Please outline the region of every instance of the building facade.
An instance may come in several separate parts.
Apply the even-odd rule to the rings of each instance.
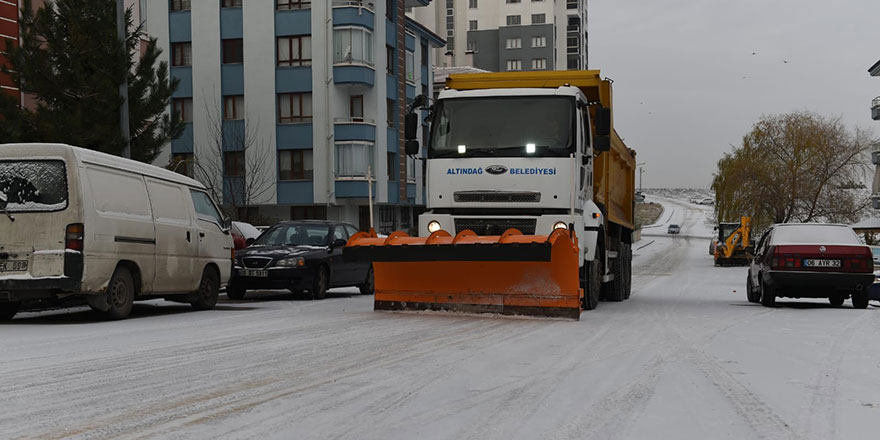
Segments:
[[[0,65],[5,65],[4,53],[8,44],[17,44],[19,37],[19,26],[18,22],[19,14],[17,0],[0,0]],[[20,92],[18,88],[9,77],[0,72],[0,91],[13,96],[16,100],[20,100]]]
[[[365,228],[369,225],[368,195],[372,192],[376,230],[409,229],[424,203],[423,161],[403,155],[403,119],[409,104],[417,95],[430,93],[432,84],[429,50],[446,42],[404,14],[405,8],[427,6],[431,0],[390,0],[373,2],[350,0],[226,0],[206,1],[172,0],[150,2],[147,12],[148,34],[158,39],[172,76],[181,82],[173,100],[173,109],[187,124],[183,136],[173,141],[159,163],[172,163],[178,171],[193,175],[206,183],[227,206],[233,206],[241,219],[288,219],[321,218],[343,220]],[[419,137],[428,132],[425,124]]]
[[[433,7],[411,11],[412,15],[420,22],[433,24],[435,32],[446,37],[447,46],[434,52],[435,65],[447,67],[469,66],[490,71],[513,71],[587,69],[588,62],[587,0],[437,0]]]

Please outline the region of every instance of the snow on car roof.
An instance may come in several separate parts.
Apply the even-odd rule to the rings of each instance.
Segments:
[[[774,231],[771,240],[772,244],[826,244],[860,245],[861,243],[852,228],[846,225],[838,224],[800,223],[796,224],[779,224],[774,226]]]

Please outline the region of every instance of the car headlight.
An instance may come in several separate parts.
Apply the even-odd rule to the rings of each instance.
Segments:
[[[293,257],[291,258],[281,259],[275,263],[275,267],[300,267],[304,266],[305,262],[304,258],[300,257]]]
[[[567,229],[568,227],[566,223],[561,221],[556,223],[555,223],[553,227],[554,230],[559,229]]]
[[[433,233],[441,229],[441,224],[437,221],[431,221],[430,223],[429,221],[427,228],[430,233]]]

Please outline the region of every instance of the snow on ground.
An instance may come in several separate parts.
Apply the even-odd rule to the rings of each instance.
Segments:
[[[769,309],[745,301],[745,268],[714,268],[708,250],[706,208],[657,197],[667,207],[662,221],[682,224],[682,236],[668,237],[663,225],[636,245],[633,298],[623,303],[601,303],[597,310],[582,313],[580,321],[427,313],[372,312],[372,299],[344,289],[321,301],[296,300],[277,292],[260,293],[250,300],[221,303],[215,311],[193,312],[187,307],[158,301],[136,305],[131,320],[103,323],[83,309],[23,314],[0,328],[0,438],[127,438],[394,439],[876,439],[880,413],[880,316],[877,309],[834,308],[822,301],[780,300],[781,307]]]

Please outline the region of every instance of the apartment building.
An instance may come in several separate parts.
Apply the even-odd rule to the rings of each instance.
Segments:
[[[17,0],[0,0],[0,65],[5,65],[4,52],[8,44],[17,44],[19,36],[19,26],[18,22],[19,14]],[[0,72],[0,92],[6,93],[14,97],[15,99],[20,100],[20,92],[18,88],[7,75]]]
[[[167,154],[157,162],[180,164],[178,171],[192,175],[202,172],[202,179],[222,190],[223,203],[235,205],[241,217],[268,219],[337,219],[368,227],[368,194],[373,193],[376,230],[413,227],[413,221],[424,205],[423,160],[404,155],[403,118],[415,96],[430,93],[432,83],[429,50],[444,45],[445,41],[404,14],[405,8],[429,6],[430,0],[376,0],[372,2],[345,0],[172,0],[150,2],[147,12],[149,34],[158,40],[173,77],[181,81],[173,100],[173,110],[187,123],[183,136],[171,142]],[[420,137],[427,133],[426,121]]]
[[[433,24],[435,32],[445,36],[447,43],[446,47],[434,52],[434,61],[437,66],[468,66],[491,71],[512,71],[586,69],[588,64],[587,0],[437,0],[433,7],[414,10],[410,13],[420,22]]]

